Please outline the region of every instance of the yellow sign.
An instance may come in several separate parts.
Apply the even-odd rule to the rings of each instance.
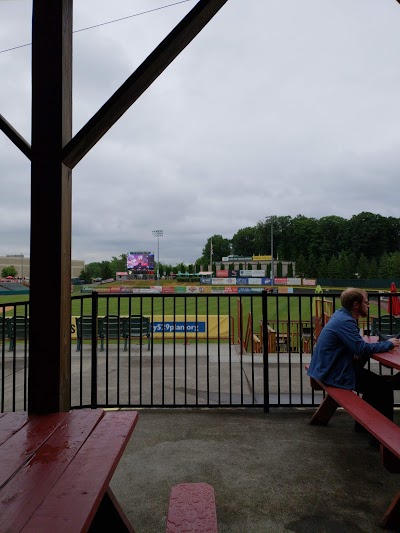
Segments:
[[[272,257],[271,255],[257,255],[259,256],[254,256],[251,258],[255,261],[269,261],[273,258]]]

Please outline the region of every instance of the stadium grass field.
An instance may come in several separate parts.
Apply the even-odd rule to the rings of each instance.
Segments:
[[[98,301],[98,316],[104,316],[108,314],[125,316],[142,314],[146,316],[161,315],[228,315],[233,316],[236,324],[238,313],[238,300],[242,301],[242,309],[243,323],[247,321],[250,312],[252,316],[254,324],[258,324],[262,317],[261,295],[243,296],[234,293],[228,298],[224,294],[205,297],[187,294],[165,294],[161,296],[154,294],[141,293],[133,295],[129,293],[124,294],[100,293]],[[291,298],[282,297],[278,294],[272,295],[268,302],[268,322],[285,321],[298,322],[300,317],[302,321],[309,322],[314,313],[311,295]],[[91,315],[92,303],[91,294],[80,293],[80,286],[72,294],[71,316]],[[29,294],[23,295],[11,295],[0,295],[0,305],[18,304],[29,301]],[[370,307],[371,316],[378,316],[378,306],[372,301]],[[44,289],[43,294],[43,313],[46,312],[46,299],[48,295]],[[104,288],[127,284],[115,282],[109,285],[102,285]],[[14,313],[12,309],[6,312],[6,316],[10,316]],[[134,286],[147,286],[142,282],[137,282]],[[164,281],[165,285],[178,285],[173,283]],[[340,302],[336,300],[336,307],[340,307]],[[329,296],[323,298],[329,301]]]

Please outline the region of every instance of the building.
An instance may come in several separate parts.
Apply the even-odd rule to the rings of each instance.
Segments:
[[[0,275],[2,270],[6,267],[14,266],[17,272],[17,277],[22,278],[30,278],[30,258],[23,255],[22,253],[18,255],[12,255],[0,256]],[[82,260],[71,260],[71,278],[77,278],[85,267],[85,262]],[[43,255],[44,273],[45,276],[45,271],[49,266],[50,261],[48,256]]]
[[[221,261],[217,261],[213,262],[217,270],[220,270],[223,264],[225,270],[229,270],[231,268],[234,270],[248,270],[250,266],[253,271],[259,269],[267,271],[268,266],[270,269],[271,261],[271,255],[265,255],[263,256],[257,256],[247,257],[233,256],[223,257]],[[277,267],[278,263],[282,263],[282,277],[288,277],[289,264],[293,266],[293,271],[295,271],[295,261],[281,261],[275,258],[274,261],[274,277],[277,277]]]

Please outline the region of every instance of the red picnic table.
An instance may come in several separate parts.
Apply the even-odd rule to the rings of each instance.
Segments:
[[[133,411],[104,412],[100,409],[83,409],[74,411],[32,416],[22,412],[0,414],[0,532],[22,532],[56,531],[60,533],[85,532],[92,528],[97,531],[100,525],[102,531],[134,531],[112,492],[109,483],[138,420],[138,413]]]

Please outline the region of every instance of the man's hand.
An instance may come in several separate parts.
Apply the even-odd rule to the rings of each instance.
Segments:
[[[395,337],[393,338],[387,339],[394,345],[392,346],[396,347],[400,346],[400,339],[399,339]]]

